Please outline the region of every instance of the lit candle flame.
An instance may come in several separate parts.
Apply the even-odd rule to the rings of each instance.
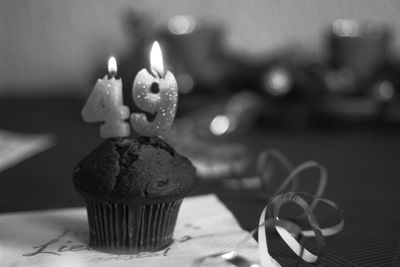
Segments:
[[[150,55],[150,63],[152,73],[160,78],[164,76],[163,61],[163,59],[161,49],[159,44],[156,40],[153,44]]]
[[[117,64],[116,60],[114,56],[111,56],[108,61],[108,72],[111,77],[112,77],[116,76],[117,72]]]

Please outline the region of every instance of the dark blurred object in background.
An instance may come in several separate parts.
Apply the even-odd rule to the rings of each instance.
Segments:
[[[389,55],[388,56],[390,36],[389,28],[387,26],[372,22],[359,22],[353,19],[338,19],[333,22],[329,38],[329,60],[329,66],[335,71],[341,73],[342,78],[353,79],[354,86],[359,90],[367,90],[366,85],[376,73],[378,69],[383,67],[387,64]],[[335,90],[332,86],[330,89]]]
[[[333,22],[328,39],[329,56],[326,69],[323,74],[327,92],[322,97],[319,110],[325,120],[332,122],[347,122],[347,125],[371,124],[375,125],[389,122],[385,117],[387,102],[394,102],[396,88],[398,88],[398,62],[394,63],[390,48],[391,34],[388,26],[372,22],[359,22],[353,19],[338,19]]]
[[[228,54],[224,45],[224,30],[222,26],[198,21],[188,15],[181,15],[172,17],[168,20],[167,24],[156,33],[156,37],[166,52],[166,61],[170,63],[170,67],[176,75],[179,85],[180,92],[184,94],[191,92],[194,88],[214,94],[229,90],[229,83],[227,79],[233,75],[235,70],[238,66],[234,64],[232,55]]]
[[[152,40],[151,38],[151,34],[154,30],[154,26],[150,17],[146,14],[142,14],[133,10],[129,10],[123,17],[123,23],[130,45],[131,49],[125,54],[117,56],[118,70],[118,76],[123,80],[123,97],[125,105],[129,106],[131,111],[137,110],[133,102],[132,93],[132,87],[135,76],[142,68],[149,68],[149,53]]]

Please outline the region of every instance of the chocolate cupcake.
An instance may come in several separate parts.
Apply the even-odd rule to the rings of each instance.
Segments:
[[[139,139],[119,138],[108,139],[104,142],[79,163],[74,172],[74,183],[76,188],[86,201],[90,232],[90,246],[96,249],[119,253],[136,253],[144,251],[157,251],[169,245],[173,240],[173,233],[182,199],[192,190],[195,184],[195,169],[188,159],[178,154],[174,149],[161,139],[154,137],[140,137]]]

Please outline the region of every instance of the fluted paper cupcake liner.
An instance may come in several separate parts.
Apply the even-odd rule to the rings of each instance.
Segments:
[[[165,203],[141,205],[123,205],[115,203],[102,202],[91,199],[86,199],[88,217],[90,233],[90,246],[97,249],[115,253],[136,253],[144,251],[156,251],[161,249],[172,243],[174,230],[179,210],[182,200]]]

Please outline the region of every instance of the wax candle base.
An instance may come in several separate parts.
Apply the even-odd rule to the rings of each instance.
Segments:
[[[130,126],[128,123],[121,121],[115,121],[117,122],[108,123],[101,125],[100,129],[100,133],[101,137],[105,138],[118,137],[126,137],[130,135]]]
[[[164,77],[161,78],[152,76],[146,69],[142,69],[135,78],[132,90],[133,100],[138,108],[143,111],[151,114],[155,114],[155,118],[153,120],[149,121],[144,113],[133,113],[131,116],[131,120],[132,128],[139,134],[145,136],[161,136],[167,132],[171,127],[176,113],[178,97],[178,89],[176,80],[174,76],[171,72],[167,71]],[[157,84],[159,89],[157,93],[152,92],[152,88],[153,84]]]

